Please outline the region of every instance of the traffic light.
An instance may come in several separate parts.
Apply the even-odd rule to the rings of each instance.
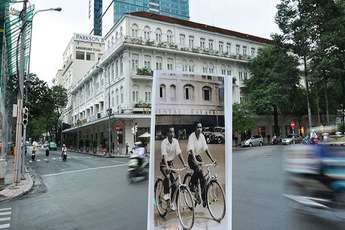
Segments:
[[[22,119],[23,125],[27,125],[28,123],[28,119],[29,111],[27,107],[24,107],[23,110],[23,121]]]

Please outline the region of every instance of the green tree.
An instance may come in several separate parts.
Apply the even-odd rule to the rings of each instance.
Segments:
[[[294,53],[302,60],[303,64],[303,72],[306,85],[306,95],[308,111],[309,128],[312,126],[311,121],[311,115],[309,93],[308,66],[308,62],[312,56],[312,52],[315,42],[315,32],[316,28],[314,27],[315,23],[313,15],[315,13],[315,9],[314,4],[311,4],[312,0],[281,0],[281,3],[277,5],[278,11],[276,17],[276,22],[280,29],[282,33],[281,37],[284,43],[288,46],[290,50]]]
[[[246,95],[250,106],[256,114],[273,114],[274,118],[274,131],[276,135],[279,135],[278,121],[278,113],[291,113],[293,112],[290,105],[294,98],[296,92],[299,86],[299,79],[298,60],[293,56],[288,54],[285,49],[276,45],[269,46],[259,51],[258,56],[248,65],[252,75],[249,79],[245,81],[246,88],[245,89]],[[279,45],[279,40],[275,42]]]
[[[255,128],[255,120],[253,116],[253,112],[249,110],[248,106],[244,103],[239,104],[235,103],[234,105],[233,103],[233,129],[236,134],[240,135],[249,131]]]

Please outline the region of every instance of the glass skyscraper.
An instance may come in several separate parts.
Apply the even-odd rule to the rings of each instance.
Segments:
[[[121,18],[124,13],[128,13],[138,11],[145,11],[178,18],[186,20],[189,20],[189,0],[114,0],[114,24]]]

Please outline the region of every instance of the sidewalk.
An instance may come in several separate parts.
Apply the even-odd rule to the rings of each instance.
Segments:
[[[7,163],[4,188],[0,191],[0,202],[7,200],[13,199],[17,197],[21,196],[27,193],[32,189],[33,185],[33,181],[31,176],[27,170],[25,169],[26,171],[24,175],[25,179],[23,180],[18,184],[14,184],[14,157],[12,156],[7,156]]]

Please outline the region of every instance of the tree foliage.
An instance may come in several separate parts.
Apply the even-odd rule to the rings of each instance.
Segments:
[[[280,112],[289,113],[290,112],[288,105],[292,100],[299,85],[299,70],[297,69],[298,63],[295,57],[290,55],[282,48],[275,46],[269,46],[259,51],[259,52],[257,57],[251,62],[249,66],[252,76],[245,82],[247,95],[251,107],[258,114],[272,114],[274,105],[276,106]]]
[[[251,130],[251,129],[255,128],[255,119],[254,119],[252,111],[250,111],[247,105],[243,103],[240,104],[236,103],[234,104],[233,105],[233,130],[238,133],[236,134],[241,134]]]

